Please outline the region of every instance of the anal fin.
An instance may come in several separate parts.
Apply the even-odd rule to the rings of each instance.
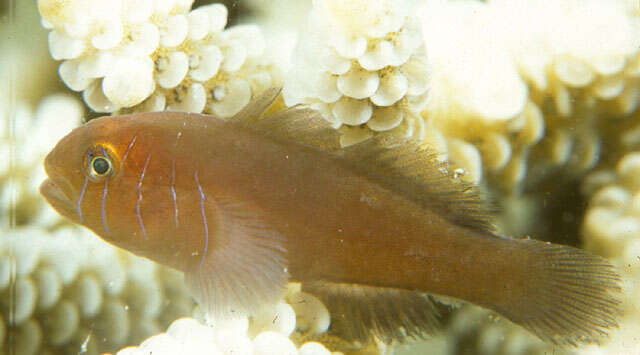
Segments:
[[[312,282],[301,285],[304,291],[312,294],[321,299],[331,314],[331,331],[340,337],[348,341],[357,341],[364,345],[371,341],[375,337],[387,344],[393,340],[403,342],[413,339],[423,339],[435,333],[440,328],[439,312],[432,300],[426,295],[417,292],[399,289],[385,288],[354,284],[322,282]]]

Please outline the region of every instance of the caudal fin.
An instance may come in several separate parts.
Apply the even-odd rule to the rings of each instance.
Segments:
[[[527,264],[522,268],[527,274],[522,276],[526,283],[519,297],[514,298],[492,308],[535,334],[543,340],[558,344],[575,346],[581,343],[596,342],[607,335],[609,329],[617,327],[617,318],[620,303],[614,295],[620,291],[620,278],[612,266],[605,259],[575,248],[528,240],[522,241],[525,258],[521,261]]]

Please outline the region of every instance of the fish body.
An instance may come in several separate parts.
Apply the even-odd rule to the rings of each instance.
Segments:
[[[574,344],[595,339],[615,324],[617,301],[609,294],[617,288],[618,276],[604,260],[573,248],[495,236],[489,229],[474,190],[455,182],[438,168],[442,165],[422,151],[397,148],[376,155],[374,146],[334,152],[304,141],[318,129],[317,125],[300,126],[300,119],[310,119],[311,111],[291,109],[274,117],[257,120],[278,92],[271,90],[230,122],[199,114],[171,112],[148,113],[96,119],[73,131],[46,157],[45,168],[49,177],[41,186],[42,193],[60,214],[90,229],[112,244],[183,272],[196,300],[215,318],[237,312],[251,314],[281,298],[287,281],[297,281],[328,304],[335,325],[350,338],[367,342],[372,334],[386,340],[418,336],[435,331],[438,312],[424,292],[459,298],[496,311],[550,342]],[[398,162],[410,171],[421,163],[425,170],[412,175],[390,167]],[[265,130],[258,128],[270,120],[284,123]],[[286,135],[297,129],[300,141]]]

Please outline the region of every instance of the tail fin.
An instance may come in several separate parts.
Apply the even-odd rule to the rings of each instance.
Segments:
[[[523,279],[528,280],[520,295],[492,308],[535,334],[543,340],[557,344],[575,346],[581,343],[597,342],[601,338],[606,336],[608,329],[617,327],[616,319],[619,312],[619,302],[613,294],[620,291],[620,277],[605,259],[575,248],[556,245],[530,240],[517,242],[524,243],[523,250],[526,256],[522,261],[528,264],[523,269],[528,274]]]

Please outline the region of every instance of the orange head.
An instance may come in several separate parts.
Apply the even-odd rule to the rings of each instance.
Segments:
[[[213,187],[204,181],[209,171],[198,167],[202,156],[202,142],[193,145],[195,134],[206,131],[201,127],[186,124],[189,115],[181,113],[144,113],[132,115],[105,117],[94,120],[74,130],[61,140],[47,156],[44,163],[48,178],[41,184],[40,191],[57,212],[74,222],[85,226],[110,243],[138,254],[177,268],[181,268],[187,255],[201,255],[204,248],[201,236],[202,218],[200,188],[210,192]],[[215,126],[216,120],[209,118],[201,120],[209,127]],[[195,180],[199,169],[201,183]],[[214,222],[210,216],[209,225]],[[214,201],[211,196],[206,201]]]
[[[51,205],[61,214],[76,223],[91,227],[94,207],[100,205],[105,183],[116,180],[121,177],[123,159],[126,152],[125,138],[115,134],[115,126],[107,121],[97,119],[75,129],[60,141],[47,156],[44,163],[46,173],[48,177],[40,186],[40,191]]]

